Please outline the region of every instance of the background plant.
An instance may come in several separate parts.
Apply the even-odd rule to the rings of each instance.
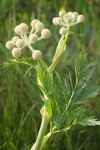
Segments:
[[[35,119],[39,118],[37,111],[38,112],[39,108],[37,107],[32,115],[28,113],[29,115],[26,120],[26,122],[22,120],[24,119],[30,107],[34,102],[33,108],[29,111],[33,111],[34,105],[36,108],[36,105],[40,106],[40,101],[38,104],[39,97],[35,93],[36,86],[33,90],[33,86],[29,83],[33,83],[33,76],[30,75],[30,78],[26,79],[25,77],[21,77],[24,72],[23,70],[27,67],[22,65],[20,70],[19,65],[9,68],[9,75],[7,69],[2,69],[0,76],[1,82],[1,105],[0,109],[1,113],[0,112],[1,122],[1,129],[0,139],[2,139],[0,144],[3,150],[6,146],[8,150],[9,149],[14,149],[14,145],[16,149],[26,147],[27,143],[33,143],[33,135],[32,133],[34,130],[34,142],[36,133],[34,129],[35,123]],[[66,62],[66,65],[69,66],[71,73],[74,78],[74,71],[72,63],[75,57],[76,53],[80,51],[81,47],[82,47],[86,50],[85,53],[87,61],[88,63],[90,60],[91,64],[90,67],[94,65],[94,61],[96,65],[96,78],[97,84],[99,81],[99,52],[99,40],[98,36],[99,28],[99,7],[98,2],[94,1],[75,1],[75,3],[71,1],[69,2],[65,1],[66,4],[64,6],[69,10],[75,10],[79,11],[86,16],[88,21],[84,24],[78,28],[74,27],[75,34],[71,37],[72,41],[71,44],[68,44],[70,48],[66,53],[63,58],[62,63],[59,64],[59,72],[63,70],[62,76],[65,77],[68,73],[65,74],[67,71],[66,67],[63,67],[63,62]],[[20,2],[20,8],[19,6],[19,2],[13,3],[4,1],[2,1],[0,7],[1,7],[0,11],[2,11],[1,23],[1,27],[0,31],[3,38],[0,39],[3,44],[0,44],[1,50],[1,66],[3,62],[12,56],[7,52],[3,46],[7,39],[11,38],[12,30],[12,26],[15,26],[16,19],[18,23],[22,20],[29,23],[29,17],[33,9],[33,5],[31,8],[31,4],[27,2]],[[77,139],[79,145],[84,144],[83,149],[99,149],[99,128],[95,127],[91,128],[86,127],[84,131],[81,127],[79,137]],[[38,17],[42,18],[45,23],[46,18],[52,18],[55,14],[49,13],[52,9],[57,15],[56,11],[57,9],[57,13],[63,5],[63,1],[57,5],[55,1],[49,4],[47,8],[47,2],[42,3],[39,1],[36,5],[35,9],[37,13]],[[88,113],[93,115],[95,114],[99,119],[99,97],[97,97],[95,102],[95,99],[85,105],[88,109]],[[51,29],[55,34],[50,40],[45,43],[49,47],[50,51],[44,50],[46,56],[45,60],[50,62],[52,60],[47,60],[47,54],[52,58],[53,54],[55,50],[56,42],[53,49],[51,48],[51,44],[54,39],[58,40],[58,35],[54,30],[54,25]],[[62,133],[55,141],[52,145],[48,143],[49,148],[55,149],[56,143],[60,143],[57,141],[61,141],[63,142],[63,145],[66,145],[66,137],[63,141],[62,140]],[[75,143],[74,138],[77,133],[79,133],[79,127],[77,127],[73,134],[69,133],[72,138],[71,142],[74,144]],[[34,120],[30,123],[31,118],[34,113]],[[37,99],[37,101],[33,102],[33,92],[34,94],[34,99]],[[28,128],[32,128],[32,132],[28,132]],[[19,97],[22,97],[23,101],[19,101]],[[87,134],[91,137],[86,140]],[[14,78],[13,74],[18,76],[18,78]],[[85,41],[82,41],[82,45],[80,43],[80,39]],[[84,34],[81,33],[82,29],[84,30]],[[7,16],[7,20],[4,20],[5,16]],[[93,34],[88,37],[89,33]],[[41,11],[43,15],[40,17]],[[44,44],[40,44],[44,48]],[[39,126],[39,119],[38,120],[38,128]],[[23,5],[25,8],[21,9]],[[8,30],[2,30],[6,28]],[[76,32],[77,29],[80,32]],[[8,90],[8,84],[10,88]],[[18,142],[15,142],[17,138]],[[32,138],[32,141],[28,140]],[[3,149],[2,145],[5,145]],[[36,2],[34,0],[33,4]],[[17,86],[20,87],[21,88],[17,88]],[[24,128],[22,127],[24,123]],[[16,121],[14,118],[16,117]],[[14,120],[14,122],[10,121]],[[16,126],[16,130],[14,130],[15,128]],[[12,137],[10,136],[12,133]],[[61,149],[60,144],[59,147]],[[46,25],[49,26],[49,24]],[[21,124],[21,126],[18,125]],[[5,74],[5,79],[4,77]]]

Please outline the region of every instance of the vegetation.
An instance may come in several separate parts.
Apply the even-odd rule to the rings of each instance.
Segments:
[[[93,0],[89,1],[80,0],[72,1],[60,1],[59,3],[55,0],[49,2],[45,0],[43,1],[34,1],[30,3],[29,1],[12,1],[2,0],[0,6],[0,25],[1,23],[0,32],[0,57],[1,63],[0,80],[0,149],[5,150],[18,150],[16,149],[26,150],[30,149],[35,140],[37,136],[41,120],[39,111],[42,105],[42,101],[40,100],[40,96],[36,93],[41,93],[39,89],[35,83],[34,85],[35,77],[35,71],[33,68],[30,73],[28,68],[27,70],[27,65],[23,65],[21,61],[26,61],[26,58],[22,58],[25,60],[17,60],[17,62],[11,61],[10,64],[17,64],[14,65],[3,68],[8,60],[12,58],[11,54],[7,50],[4,45],[6,41],[12,37],[13,29],[16,25],[23,21],[29,24],[31,15],[31,19],[35,17],[43,21],[48,28],[50,28],[51,32],[54,33],[50,39],[50,40],[38,43],[35,48],[41,47],[41,49],[44,54],[43,59],[49,64],[51,63],[59,37],[58,33],[58,29],[51,25],[52,18],[57,15],[60,9],[64,8],[69,11],[76,11],[80,12],[86,16],[86,21],[83,25],[74,27],[72,32],[76,33],[71,35],[68,44],[66,52],[63,56],[63,58],[59,65],[56,69],[62,77],[66,80],[71,75],[73,83],[75,86],[74,79],[75,81],[74,63],[76,59],[77,53],[81,55],[80,51],[83,49],[86,61],[89,67],[89,73],[83,68],[82,64],[78,65],[82,68],[81,71],[86,74],[80,74],[85,78],[91,76],[89,83],[94,89],[94,82],[92,83],[94,77],[96,85],[100,85],[100,74],[99,63],[100,65],[99,56],[100,52],[99,39],[99,12],[99,5],[98,1]],[[88,127],[77,126],[71,128],[70,132],[66,132],[66,134],[59,133],[52,137],[49,142],[48,141],[44,149],[57,149],[61,150],[68,149],[80,149],[99,150],[100,144],[100,128],[96,126],[97,127]],[[99,110],[100,99],[98,94],[97,98],[92,98],[89,102],[85,102],[84,106],[88,111],[88,116],[96,116],[100,121]],[[69,112],[73,119],[73,112],[77,114],[77,110],[81,113],[80,107],[72,112]],[[92,78],[92,70],[90,71],[93,67],[95,73]],[[88,118],[92,120],[91,125],[96,121],[92,118]],[[71,121],[69,117],[69,123],[67,119],[66,125],[68,125]],[[96,90],[92,95],[97,95]],[[58,80],[58,79],[55,72],[55,79]],[[79,124],[85,124],[79,120]],[[28,55],[27,51],[28,49],[26,47],[26,54]],[[87,98],[92,97],[88,94]],[[75,95],[76,97],[79,95]],[[74,96],[73,101],[74,103]],[[29,62],[31,61],[27,60]],[[77,63],[76,66],[77,69]]]

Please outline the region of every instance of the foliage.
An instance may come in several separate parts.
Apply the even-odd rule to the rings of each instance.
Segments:
[[[19,149],[23,150],[26,147],[27,150],[30,148],[30,143],[33,143],[37,135],[37,131],[39,127],[40,121],[40,116],[38,112],[41,104],[40,100],[36,93],[37,93],[37,89],[35,85],[33,87],[34,77],[34,73],[32,70],[32,74],[29,79],[25,77],[21,78],[25,72],[27,65],[23,66],[15,65],[10,68],[2,69],[7,59],[11,57],[7,50],[5,48],[4,44],[12,35],[12,27],[19,24],[20,20],[29,23],[30,17],[32,18],[37,17],[42,19],[47,26],[50,26],[51,31],[54,33],[52,37],[49,42],[38,43],[37,49],[39,45],[45,53],[44,58],[49,64],[54,53],[56,44],[58,40],[57,29],[55,29],[46,22],[47,18],[49,19],[49,22],[51,22],[51,18],[58,13],[59,9],[64,6],[68,10],[77,10],[86,16],[87,16],[85,24],[82,25],[75,28],[74,29],[75,34],[71,37],[72,41],[70,45],[67,49],[69,49],[64,55],[62,60],[59,65],[57,69],[65,79],[68,76],[67,66],[69,67],[72,77],[73,81],[75,81],[73,73],[73,67],[75,55],[79,52],[82,47],[86,50],[85,54],[88,60],[87,65],[90,61],[90,67],[93,66],[94,68],[94,62],[96,65],[94,71],[96,72],[95,77],[98,84],[100,81],[100,64],[99,57],[100,51],[99,32],[99,26],[100,22],[99,15],[100,11],[99,10],[99,1],[95,0],[89,1],[80,0],[72,1],[74,0],[66,1],[60,1],[58,5],[58,0],[49,1],[45,1],[47,0],[37,2],[36,0],[30,2],[28,1],[23,1],[1,0],[0,5],[0,21],[1,25],[0,32],[1,36],[0,37],[0,72],[0,149],[4,150]],[[85,129],[77,127],[72,133],[70,137],[72,139],[71,143],[75,149],[76,143],[76,139],[78,144],[78,145],[82,145],[83,149],[86,150],[86,149],[93,150],[93,149],[98,150],[100,146],[100,128],[96,127],[89,127],[91,128],[86,127]],[[56,138],[52,136],[51,142],[47,142],[48,149],[46,146],[46,150],[50,149],[54,150],[58,148],[58,149],[62,149],[63,144],[63,150],[66,149],[66,135],[60,136]],[[100,120],[99,112],[100,100],[99,96],[93,99],[84,105],[87,109],[89,115],[96,115]],[[27,113],[31,106],[33,106],[32,113],[30,113],[26,121],[23,125],[23,127],[19,126],[23,112],[25,117]],[[72,87],[69,82],[64,80],[64,82],[69,88],[67,91],[67,97],[69,98],[71,94],[70,88]],[[48,46],[48,51],[46,50],[44,45]],[[17,135],[17,130],[20,130],[19,135]],[[46,59],[48,55],[51,59]],[[52,46],[53,41],[55,41],[54,45]],[[90,140],[86,140],[88,136]],[[81,31],[84,30],[84,33]],[[62,65],[65,64],[66,66]]]

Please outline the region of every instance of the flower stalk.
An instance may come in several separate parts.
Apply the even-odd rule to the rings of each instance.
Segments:
[[[37,138],[35,143],[31,149],[31,150],[39,150],[41,148],[41,145],[48,125],[50,120],[47,112],[46,109],[42,107],[41,111],[42,110],[41,113],[42,114],[42,121],[41,124]],[[43,109],[43,110],[42,109]]]

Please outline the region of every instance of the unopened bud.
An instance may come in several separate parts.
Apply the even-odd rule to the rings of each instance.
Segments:
[[[60,12],[59,10],[59,16],[63,16],[67,13],[66,12],[65,10],[61,10]]]
[[[42,31],[44,28],[44,24],[40,22],[37,22],[35,25],[35,29],[38,31]]]
[[[7,49],[11,49],[15,47],[12,41],[7,41],[6,43],[6,47]]]
[[[77,19],[77,23],[78,21],[79,23],[84,21],[85,19],[86,18],[82,15],[79,15]]]
[[[22,39],[18,39],[16,42],[17,49],[18,48],[23,48],[24,46],[24,41]]]
[[[16,34],[20,35],[19,28],[19,26],[16,26],[14,30]]]
[[[68,18],[64,21],[68,24],[69,24],[73,21],[72,20],[70,17]]]
[[[56,17],[55,18],[54,17],[52,21],[53,23],[53,24],[57,25],[57,17]]]
[[[63,24],[62,23],[62,18],[61,17],[57,17],[56,23],[59,25]]]
[[[63,17],[63,19],[64,21],[71,16],[67,15],[66,13]]]
[[[21,23],[18,27],[18,29],[21,35],[22,34],[26,34],[28,30],[28,28],[27,24],[23,23]]]
[[[21,56],[21,50],[17,48],[14,48],[12,51],[12,53],[13,57],[17,58]]]
[[[29,37],[29,41],[32,43],[33,43],[37,42],[38,38],[39,37],[35,34],[31,34]]]
[[[42,54],[40,50],[34,50],[32,54],[32,58],[35,60],[37,60],[41,58],[42,56]]]
[[[51,36],[51,34],[50,30],[46,29],[43,29],[41,33],[42,38],[47,39]]]
[[[18,37],[16,36],[12,38],[12,42],[15,46],[16,45],[16,41],[21,38]]]
[[[72,16],[72,12],[68,12],[67,15],[71,17]]]
[[[80,15],[76,12],[75,12],[73,13],[72,14],[72,18],[74,19],[78,19],[76,18]]]
[[[36,19],[33,19],[31,23],[32,28],[34,28],[36,23],[40,21]]]
[[[65,35],[67,31],[67,29],[63,27],[62,27],[59,32],[61,35]]]

